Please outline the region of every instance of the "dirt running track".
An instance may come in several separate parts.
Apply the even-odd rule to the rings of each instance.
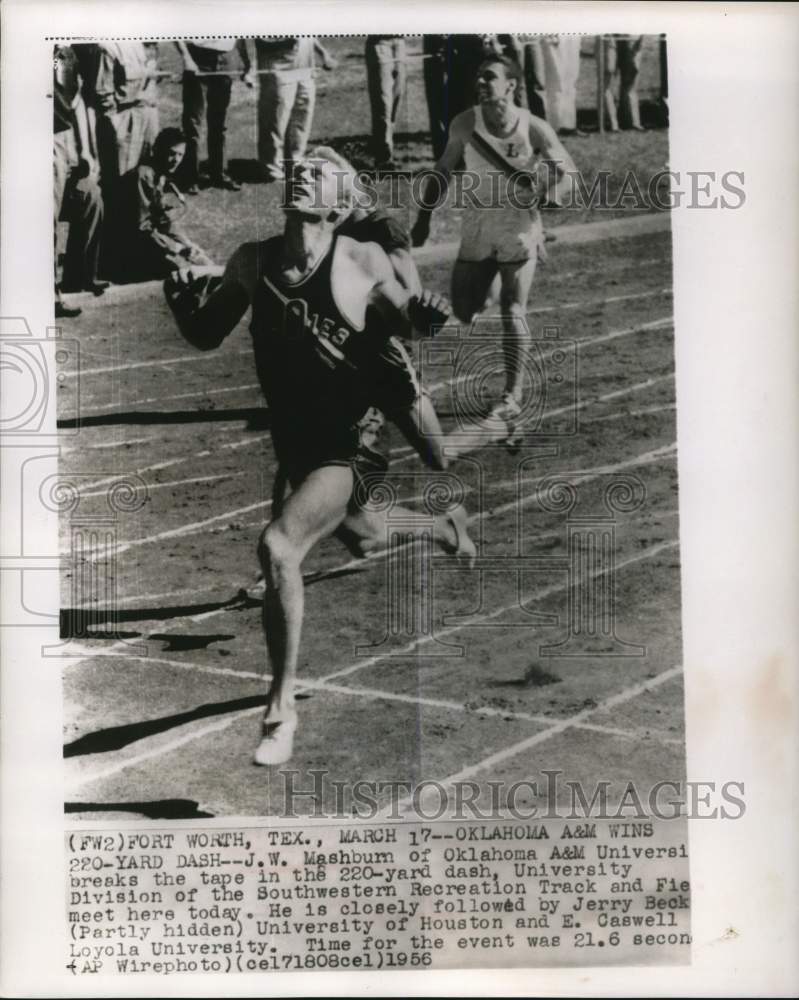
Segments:
[[[564,362],[561,382],[548,381],[537,435],[517,450],[474,440],[450,466],[465,489],[483,569],[470,572],[445,555],[433,557],[432,633],[413,626],[391,635],[386,594],[399,572],[412,573],[421,553],[407,547],[390,557],[355,561],[337,541],[326,541],[307,559],[306,619],[301,656],[300,726],[291,765],[296,786],[311,787],[310,770],[327,769],[331,780],[444,781],[467,777],[486,789],[488,781],[542,780],[540,771],[560,769],[565,780],[651,783],[684,775],[677,490],[670,237],[666,232],[551,245],[550,262],[539,271],[529,319],[550,379],[555,326],[561,342],[576,342],[577,369]],[[117,519],[117,558],[103,591],[72,586],[99,565],[89,556],[66,561],[63,581],[65,734],[69,810],[80,818],[272,815],[285,809],[281,771],[251,765],[264,700],[266,663],[258,605],[236,595],[256,577],[255,543],[267,516],[274,465],[266,412],[255,381],[248,331],[243,323],[217,352],[200,354],[181,341],[157,289],[147,288],[143,298],[121,297],[63,324],[63,335],[80,341],[81,373],[61,386],[62,472],[81,486],[82,516],[102,512],[109,483],[137,476],[139,507]],[[602,649],[589,634],[570,635],[569,523],[541,481],[556,474],[577,489],[578,502],[570,518],[606,516],[605,490],[621,476],[637,476],[644,493],[613,516],[614,573],[592,579],[597,563],[582,567],[589,583],[612,587],[619,645]],[[429,477],[393,430],[392,483],[417,508]],[[446,430],[457,432],[462,423],[463,383],[423,363]],[[421,261],[423,282],[446,291],[450,264]],[[71,520],[64,516],[62,546],[70,556]]]

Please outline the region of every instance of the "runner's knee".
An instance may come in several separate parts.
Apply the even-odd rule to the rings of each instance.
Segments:
[[[258,544],[258,557],[265,575],[271,570],[278,570],[300,564],[299,554],[296,548],[278,522],[271,522],[261,534]]]

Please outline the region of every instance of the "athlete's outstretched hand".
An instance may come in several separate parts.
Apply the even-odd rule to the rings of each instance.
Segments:
[[[421,247],[428,240],[430,229],[430,215],[421,210],[411,231],[411,239],[413,247]]]
[[[423,289],[419,296],[412,297],[408,303],[408,316],[414,328],[424,335],[432,336],[437,328],[443,326],[448,320],[451,314],[451,307],[447,298],[429,289]]]

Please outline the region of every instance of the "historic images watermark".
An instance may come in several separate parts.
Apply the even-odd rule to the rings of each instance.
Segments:
[[[558,204],[548,204],[543,193],[556,187],[555,164],[546,162],[531,170],[518,170],[509,174],[499,170],[490,170],[480,173],[466,169],[453,173],[450,178],[434,168],[426,168],[413,173],[399,171],[377,177],[371,172],[350,173],[335,170],[339,198],[349,197],[358,208],[368,212],[379,207],[390,210],[436,209],[447,202],[452,208],[503,209],[509,205],[518,209],[531,209],[538,205],[572,210],[639,211],[668,211],[674,208],[736,210],[747,204],[745,171],[674,170],[665,167],[644,176],[634,170],[626,171],[619,182],[613,171],[569,172],[560,183]],[[292,181],[289,173],[283,208],[290,206]]]
[[[285,805],[283,816],[288,819],[307,818],[385,820],[413,819],[428,822],[444,819],[458,821],[474,820],[493,821],[565,820],[572,821],[612,820],[638,828],[653,820],[709,819],[738,820],[746,814],[744,781],[689,780],[668,777],[646,786],[629,781],[602,779],[590,785],[567,778],[561,769],[542,769],[539,777],[513,781],[497,780],[440,782],[431,778],[415,783],[405,779],[360,780],[355,782],[334,779],[327,769],[287,770],[280,771]],[[509,838],[525,835],[509,833]]]

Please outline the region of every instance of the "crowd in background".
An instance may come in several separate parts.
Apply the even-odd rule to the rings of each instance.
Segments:
[[[133,41],[85,43],[56,47],[54,63],[54,220],[69,223],[62,275],[56,278],[56,315],[69,316],[81,311],[64,304],[60,292],[89,291],[101,296],[110,282],[157,279],[186,264],[211,263],[209,256],[179,228],[186,203],[203,185],[236,192],[242,186],[226,170],[226,122],[234,77],[257,89],[258,181],[283,180],[287,166],[303,156],[311,133],[316,92],[316,59],[326,71],[335,69],[336,61],[319,39],[309,36],[266,36],[248,40],[232,38],[174,42],[182,60],[182,128],[159,129],[158,80],[175,76],[157,68],[158,43]],[[577,126],[577,85],[580,68],[581,35],[424,35],[422,59],[433,159],[438,160],[446,145],[450,121],[473,103],[478,68],[487,55],[508,55],[522,67],[524,83],[516,97],[563,136],[582,135]],[[394,135],[406,87],[408,56],[404,35],[374,35],[366,37],[364,54],[371,115],[371,153],[376,171],[395,171]],[[637,92],[643,36],[614,35],[603,38],[604,110],[609,129],[642,129]],[[200,139],[204,118],[207,135],[207,172],[200,174]],[[665,88],[665,52],[661,49],[661,75]]]

